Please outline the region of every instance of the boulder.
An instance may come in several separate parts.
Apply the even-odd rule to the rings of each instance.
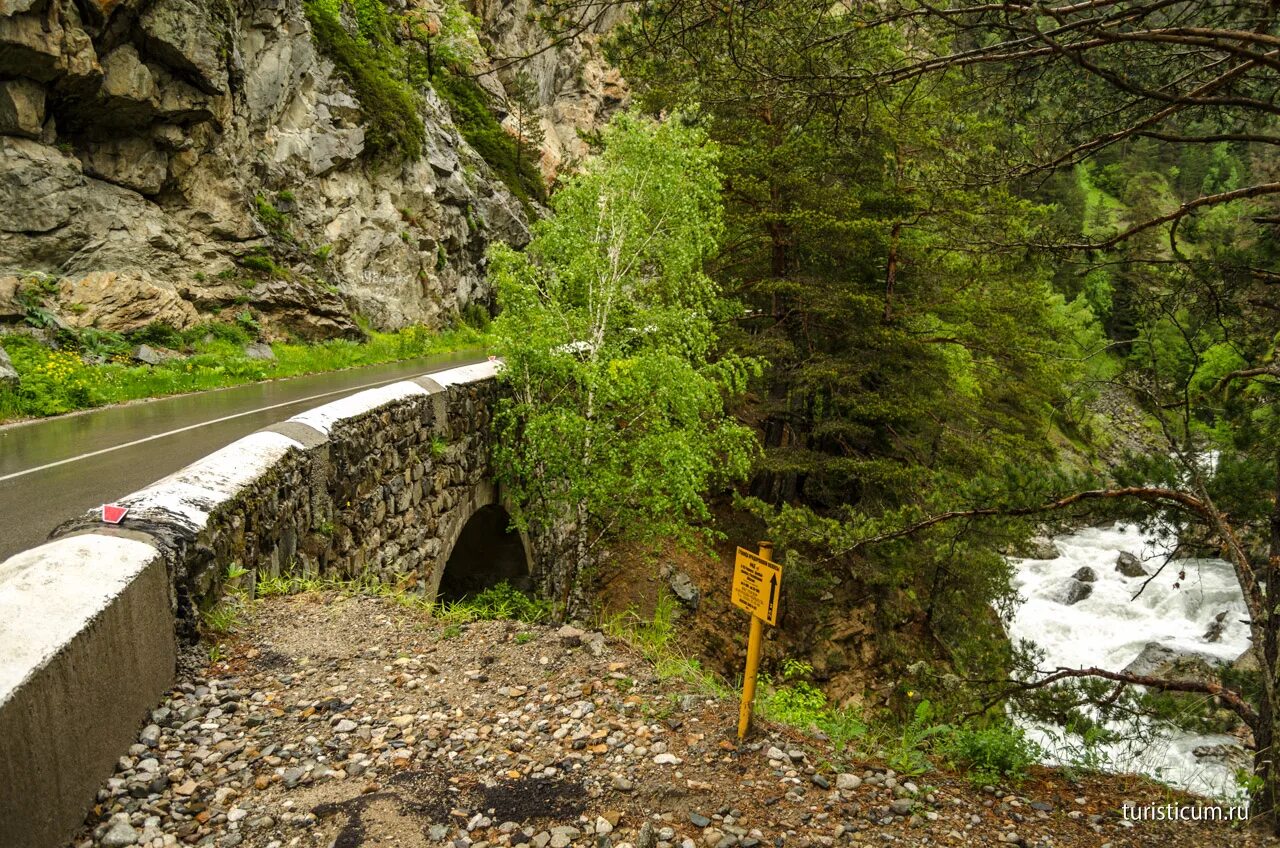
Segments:
[[[254,360],[267,361],[276,361],[276,356],[270,345],[260,342],[248,345],[245,349],[244,354],[246,358]]]
[[[1074,578],[1069,578],[1057,594],[1057,600],[1064,605],[1073,605],[1087,598],[1091,595],[1093,588],[1091,584],[1082,582]]]
[[[18,293],[21,282],[18,276],[10,275],[8,276],[0,276],[0,323],[15,322],[23,320],[26,314],[26,307],[18,300]]]
[[[1203,637],[1207,642],[1216,642],[1220,641],[1226,627],[1226,618],[1229,612],[1223,611],[1216,615],[1214,619],[1209,625]]]
[[[1259,653],[1253,645],[1243,651],[1231,664],[1231,668],[1238,672],[1243,672],[1248,673],[1257,672],[1262,668]]]
[[[1084,566],[1077,570],[1073,575],[1073,579],[1085,583],[1091,583],[1096,582],[1097,578],[1096,572],[1090,567]]]
[[[1061,554],[1054,541],[1050,537],[1043,535],[1037,535],[1026,540],[1014,549],[1013,555],[1021,558],[1041,560],[1050,560],[1057,559]]]
[[[0,388],[16,388],[20,382],[20,377],[9,356],[3,348],[0,348]]]
[[[192,304],[181,298],[174,288],[156,281],[147,271],[101,271],[88,274],[78,279],[61,280],[57,300],[67,321],[74,328],[94,327],[98,329],[125,332],[141,329],[154,322],[162,322],[178,329],[185,329],[198,322],[199,316]]]
[[[1202,682],[1216,679],[1216,659],[1212,657],[1169,647],[1156,642],[1149,642],[1144,647],[1140,654],[1124,668],[1123,672],[1130,674],[1163,678],[1175,680],[1191,680]]]
[[[1148,574],[1141,562],[1136,556],[1128,552],[1120,552],[1117,558],[1116,563],[1115,570],[1125,576],[1133,578],[1138,577],[1146,578]]]
[[[691,610],[697,610],[700,599],[700,591],[688,574],[682,571],[676,570],[669,576],[668,585],[679,602]]]
[[[181,355],[176,352],[143,344],[134,349],[131,358],[135,361],[145,364],[155,366],[174,359],[181,358]]]
[[[38,138],[42,132],[45,116],[45,89],[36,82],[22,79],[0,81],[0,134],[21,136],[28,138]]]

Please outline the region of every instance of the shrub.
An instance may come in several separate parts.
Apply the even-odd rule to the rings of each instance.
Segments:
[[[1042,753],[1038,745],[1026,738],[1023,730],[1002,720],[985,728],[956,728],[941,737],[937,745],[939,752],[951,765],[966,770],[973,781],[979,784],[1016,783],[1025,778],[1029,767],[1039,761]]]
[[[807,732],[816,730],[827,736],[839,751],[851,741],[866,734],[867,728],[860,715],[853,711],[832,707],[823,691],[804,678],[812,673],[812,667],[806,663],[787,658],[783,663],[783,684],[773,687],[766,684],[766,692],[760,704],[761,715],[766,719],[798,728]]]
[[[182,347],[183,343],[182,335],[172,326],[164,322],[156,321],[139,330],[128,333],[127,337],[130,343],[137,345],[145,344],[153,346],[175,349]]]

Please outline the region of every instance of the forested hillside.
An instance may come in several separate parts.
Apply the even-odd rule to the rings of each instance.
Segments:
[[[1099,732],[1096,709],[1152,710],[1152,691],[1199,691],[1249,729],[1256,757],[1255,802],[1263,814],[1275,804],[1269,745],[1275,733],[1276,634],[1267,611],[1270,570],[1280,566],[1280,509],[1276,499],[1275,364],[1275,131],[1276,11],[1266,3],[1152,3],[1118,0],[1072,5],[773,2],[727,6],[696,0],[654,0],[613,32],[609,47],[644,113],[695,129],[716,152],[724,221],[706,268],[724,303],[715,326],[717,357],[754,364],[758,374],[725,396],[732,414],[755,430],[761,452],[733,491],[710,492],[716,520],[697,509],[681,510],[702,527],[772,538],[786,564],[787,620],[773,659],[802,654],[800,672],[845,706],[998,726],[1010,693],[1080,730]],[[1004,637],[1000,619],[1015,601],[1007,559],[1041,525],[1066,526],[1119,518],[1178,537],[1180,555],[1222,553],[1242,587],[1261,669],[1225,683],[1083,669],[1050,675]],[[634,438],[631,412],[605,424],[589,403],[573,417],[584,436],[569,450],[587,467],[594,427]],[[626,521],[578,513],[578,525],[605,536]],[[1179,586],[1187,569],[1167,559],[1157,578]],[[594,373],[608,387],[620,360],[605,355]],[[552,22],[571,31],[582,7],[568,4]],[[634,357],[650,351],[649,341],[630,339]],[[555,279],[557,261],[546,256],[541,268]]]

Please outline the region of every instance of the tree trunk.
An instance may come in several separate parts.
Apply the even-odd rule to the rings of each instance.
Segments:
[[[883,315],[883,323],[888,324],[892,319],[892,312],[896,281],[898,262],[898,255],[902,223],[895,221],[891,228],[886,277],[885,300]]]
[[[1263,685],[1259,701],[1257,725],[1254,729],[1255,743],[1254,774],[1263,782],[1251,800],[1251,816],[1268,822],[1274,831],[1280,836],[1280,817],[1276,814],[1280,806],[1280,772],[1275,761],[1275,744],[1280,738],[1280,715],[1270,695],[1272,687]],[[1269,542],[1268,559],[1261,591],[1266,600],[1263,608],[1273,613],[1272,590],[1280,579],[1280,456],[1276,460],[1275,498],[1269,520]],[[1280,647],[1276,625],[1272,617],[1263,623],[1264,636],[1263,645],[1254,646],[1261,656],[1260,673],[1275,680]]]

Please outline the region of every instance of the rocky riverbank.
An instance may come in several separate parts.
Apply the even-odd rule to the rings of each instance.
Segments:
[[[1124,802],[1164,804],[1176,799],[1164,788],[1130,777],[1086,777],[1074,783],[1046,769],[1015,790],[976,786],[951,773],[900,775],[878,763],[849,760],[825,743],[781,727],[763,726],[745,746],[734,742],[736,705],[655,675],[651,666],[627,647],[597,634],[510,622],[446,624],[384,599],[310,594],[256,602],[214,663],[198,663],[154,711],[100,795],[75,848],[188,845],[256,848],[389,846],[662,848],[905,845],[1166,846],[1275,844],[1259,835],[1218,823],[1126,822],[1118,811]]]

